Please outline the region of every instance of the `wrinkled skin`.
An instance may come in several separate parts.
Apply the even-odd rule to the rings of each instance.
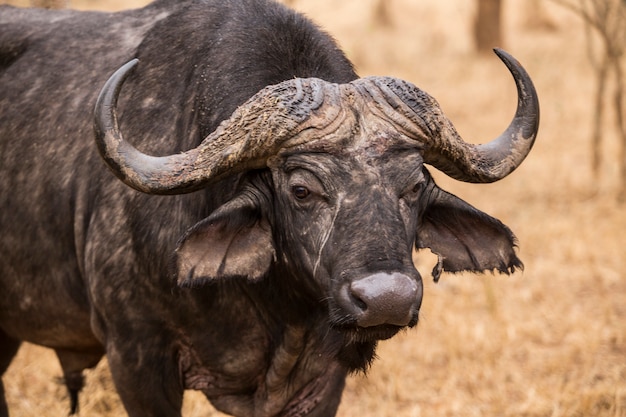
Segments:
[[[430,248],[441,257],[438,271],[510,271],[521,265],[514,252],[515,239],[506,226],[436,187],[423,164],[421,149],[402,135],[390,121],[374,118],[362,104],[323,131],[302,131],[305,145],[295,152],[283,151],[269,159],[268,166],[233,175],[192,194],[163,197],[139,193],[122,184],[106,168],[93,143],[92,112],[99,88],[114,69],[136,55],[142,63],[124,86],[119,106],[121,128],[141,149],[154,154],[170,154],[195,146],[259,89],[291,78],[314,76],[341,84],[357,78],[350,64],[331,39],[307,21],[278,6],[255,0],[214,2],[160,1],[143,9],[113,14],[0,9],[0,191],[6,197],[0,201],[0,374],[7,369],[22,340],[53,348],[59,357],[70,393],[75,397],[82,384],[81,370],[92,367],[106,354],[117,390],[129,416],[179,416],[184,389],[201,390],[218,410],[237,416],[334,416],[339,404],[346,374],[369,367],[377,342],[417,323],[422,294],[421,279],[411,262],[412,247]],[[388,295],[388,286],[401,292],[396,300]],[[9,415],[2,394],[0,416]],[[331,139],[322,146],[315,139],[320,135]]]

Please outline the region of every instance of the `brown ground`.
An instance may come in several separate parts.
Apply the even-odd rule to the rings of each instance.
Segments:
[[[544,5],[557,30],[536,29],[526,24],[530,2],[522,0],[505,1],[506,48],[522,61],[536,82],[542,106],[542,124],[536,147],[521,168],[508,178],[494,185],[466,185],[438,176],[441,185],[503,221],[517,233],[526,270],[513,276],[444,276],[438,285],[428,279],[432,258],[417,261],[426,280],[422,320],[417,328],[381,344],[378,359],[368,376],[351,377],[338,415],[343,417],[432,416],[626,417],[626,206],[617,204],[617,138],[608,134],[599,184],[592,178],[590,152],[593,75],[585,54],[584,31],[576,17],[550,3]],[[499,134],[512,116],[516,102],[513,82],[495,56],[477,57],[471,53],[471,20],[474,2],[449,0],[390,0],[393,27],[377,27],[372,18],[374,0],[294,0],[294,7],[304,11],[334,35],[357,65],[361,75],[391,75],[410,80],[436,97],[466,140],[481,142]],[[51,351],[28,345],[23,347],[4,378],[8,400],[13,416],[66,416],[68,404],[64,389],[59,383],[60,369]],[[123,414],[104,361],[87,375],[88,385],[81,396],[81,415],[118,416]],[[199,394],[190,392],[185,401],[185,416],[219,416]],[[71,0],[74,8],[120,9],[140,2]]]

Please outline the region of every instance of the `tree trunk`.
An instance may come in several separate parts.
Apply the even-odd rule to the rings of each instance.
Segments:
[[[378,0],[378,1],[374,8],[373,17],[374,24],[381,27],[392,27],[393,24],[389,8],[390,6],[391,0]]]
[[[600,168],[602,160],[601,149],[602,151],[602,139],[604,135],[603,129],[604,125],[604,100],[606,93],[607,77],[610,63],[607,57],[603,57],[602,61],[596,69],[596,74],[597,82],[595,100],[593,119],[592,144],[592,170],[594,178],[594,184],[599,184],[600,178]]]
[[[626,202],[626,122],[624,119],[624,82],[623,77],[624,75],[620,59],[622,57],[618,56],[613,58],[613,64],[616,81],[614,101],[616,116],[616,125],[620,141],[618,154],[619,164],[619,174],[620,178],[618,200],[621,202]]]
[[[490,51],[495,47],[503,47],[501,28],[501,20],[502,0],[478,0],[478,8],[476,17],[474,23],[474,34],[476,50],[481,53]]]
[[[549,15],[545,8],[545,0],[528,0],[524,3],[526,7],[524,13],[525,13],[524,24],[527,28],[534,30],[556,31],[558,27],[553,18]]]
[[[31,0],[31,7],[35,7],[53,9],[58,9],[67,8],[69,5],[69,0]]]

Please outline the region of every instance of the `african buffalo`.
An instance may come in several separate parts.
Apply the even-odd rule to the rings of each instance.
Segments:
[[[0,8],[0,373],[5,371],[22,340],[52,348],[58,355],[75,412],[84,369],[95,366],[105,353],[119,394],[129,416],[179,416],[184,389],[201,390],[217,409],[236,416],[335,416],[347,373],[368,368],[378,342],[417,324],[422,295],[421,277],[411,261],[413,248],[430,248],[440,259],[432,274],[437,279],[442,271],[499,271],[507,274],[522,265],[515,252],[515,237],[505,225],[437,187],[424,164],[433,165],[452,177],[467,182],[495,182],[513,171],[529,153],[538,129],[539,107],[533,83],[518,62],[504,51],[496,51],[513,75],[518,91],[518,107],[512,123],[500,137],[481,146],[463,142],[434,99],[408,82],[386,77],[360,78],[332,39],[304,17],[270,0],[159,0],[141,9],[112,13]],[[1,384],[0,417],[9,415]]]

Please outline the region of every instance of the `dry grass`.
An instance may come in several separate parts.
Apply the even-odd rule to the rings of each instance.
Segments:
[[[422,323],[415,329],[380,345],[379,358],[367,377],[351,377],[338,414],[343,417],[426,416],[625,417],[626,409],[626,208],[615,203],[617,185],[614,137],[608,137],[605,151],[609,161],[602,170],[599,187],[591,176],[589,142],[593,77],[584,53],[582,27],[575,17],[549,3],[546,8],[558,30],[542,31],[526,26],[526,0],[506,1],[506,48],[523,62],[536,82],[542,105],[542,126],[536,147],[521,168],[508,178],[494,185],[464,185],[437,175],[441,185],[507,223],[518,235],[525,272],[511,276],[444,276],[438,285],[428,279],[432,258],[418,259],[426,281]],[[306,12],[336,37],[364,75],[383,74],[409,79],[435,96],[465,137],[483,141],[500,133],[514,112],[515,89],[505,69],[494,56],[478,58],[471,54],[470,23],[473,2],[449,0],[393,0],[391,11],[394,27],[378,28],[372,21],[373,0],[295,0],[295,7]],[[56,379],[61,373],[53,353],[30,345],[22,349],[4,378],[9,404],[14,417],[39,415],[62,416],[68,411],[65,392]],[[87,375],[88,385],[82,396],[82,415],[118,416],[123,414],[104,362]],[[185,416],[217,415],[200,395],[190,392],[185,401]],[[80,1],[72,0],[75,8],[120,8],[119,4]]]

